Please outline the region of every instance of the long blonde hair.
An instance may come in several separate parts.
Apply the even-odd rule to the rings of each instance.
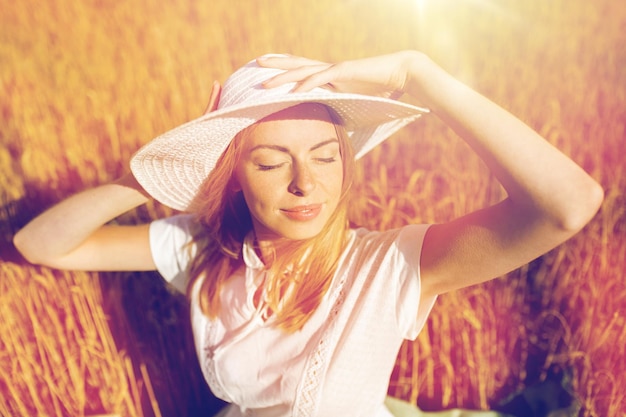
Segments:
[[[320,304],[329,287],[336,270],[341,253],[347,242],[348,220],[348,199],[354,172],[354,154],[347,134],[334,110],[325,106],[329,113],[339,140],[340,152],[343,163],[343,175],[342,192],[338,206],[320,233],[311,239],[286,242],[280,246],[280,257],[265,259],[267,274],[265,284],[267,308],[275,315],[278,326],[288,332],[294,332],[302,327]],[[201,227],[194,239],[198,252],[191,264],[188,294],[199,279],[203,279],[199,293],[199,302],[202,312],[213,319],[220,311],[220,291],[236,269],[244,265],[242,258],[243,241],[252,228],[251,216],[242,194],[234,185],[234,170],[241,156],[242,144],[254,128],[254,124],[236,135],[203,185],[192,206]]]

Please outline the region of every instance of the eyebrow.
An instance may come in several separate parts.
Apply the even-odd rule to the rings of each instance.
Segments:
[[[261,144],[254,147],[250,150],[250,154],[251,153],[256,150],[261,149],[269,149],[287,153],[291,151],[287,148],[279,145]],[[333,138],[318,143],[312,146],[308,151],[313,151],[332,143],[339,143],[338,139]]]

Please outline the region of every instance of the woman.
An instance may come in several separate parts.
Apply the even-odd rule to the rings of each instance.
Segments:
[[[159,270],[166,279],[190,296],[195,345],[202,370],[215,395],[233,403],[223,415],[296,416],[390,416],[384,402],[392,367],[402,340],[417,337],[438,294],[473,285],[504,274],[538,257],[578,232],[597,212],[603,197],[602,188],[579,167],[516,118],[451,77],[420,52],[403,52],[331,65],[292,56],[268,55],[248,64],[230,76],[222,91],[215,84],[206,115],[160,136],[140,150],[131,160],[132,175],[71,197],[40,215],[15,236],[15,245],[29,261],[59,268],[93,270]],[[346,209],[353,160],[428,111],[387,98],[407,93],[422,102],[472,146],[508,192],[506,200],[445,224],[413,225],[386,232],[348,229]],[[158,220],[149,225],[112,227],[104,223],[152,198],[189,214]]]

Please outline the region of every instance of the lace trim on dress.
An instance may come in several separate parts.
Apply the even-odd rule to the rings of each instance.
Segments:
[[[203,351],[204,351],[202,366],[207,383],[215,396],[227,402],[232,402],[232,401],[223,389],[217,378],[215,369],[214,352],[213,347],[209,345],[210,341],[214,340],[215,325],[213,320],[207,320],[206,332],[205,334]]]
[[[339,311],[345,300],[345,286],[347,279],[344,278],[333,291],[333,305],[329,314],[326,328],[324,329],[316,347],[308,357],[300,384],[296,394],[296,398],[294,402],[293,417],[313,417],[317,412],[322,385],[329,362],[329,355],[332,354],[332,347],[336,345],[339,334],[338,316]]]

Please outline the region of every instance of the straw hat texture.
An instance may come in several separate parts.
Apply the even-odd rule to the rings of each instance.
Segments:
[[[159,136],[141,148],[131,159],[131,169],[138,182],[154,198],[165,205],[180,211],[186,211],[221,155],[238,132],[272,114],[301,103],[310,102],[320,103],[329,106],[338,114],[350,138],[357,158],[362,156],[398,130],[417,119],[429,110],[387,98],[347,93],[339,93],[320,88],[302,93],[292,93],[293,82],[274,88],[263,88],[262,82],[284,71],[276,69],[261,67],[253,60],[234,72],[223,85],[217,110],[179,126]]]

